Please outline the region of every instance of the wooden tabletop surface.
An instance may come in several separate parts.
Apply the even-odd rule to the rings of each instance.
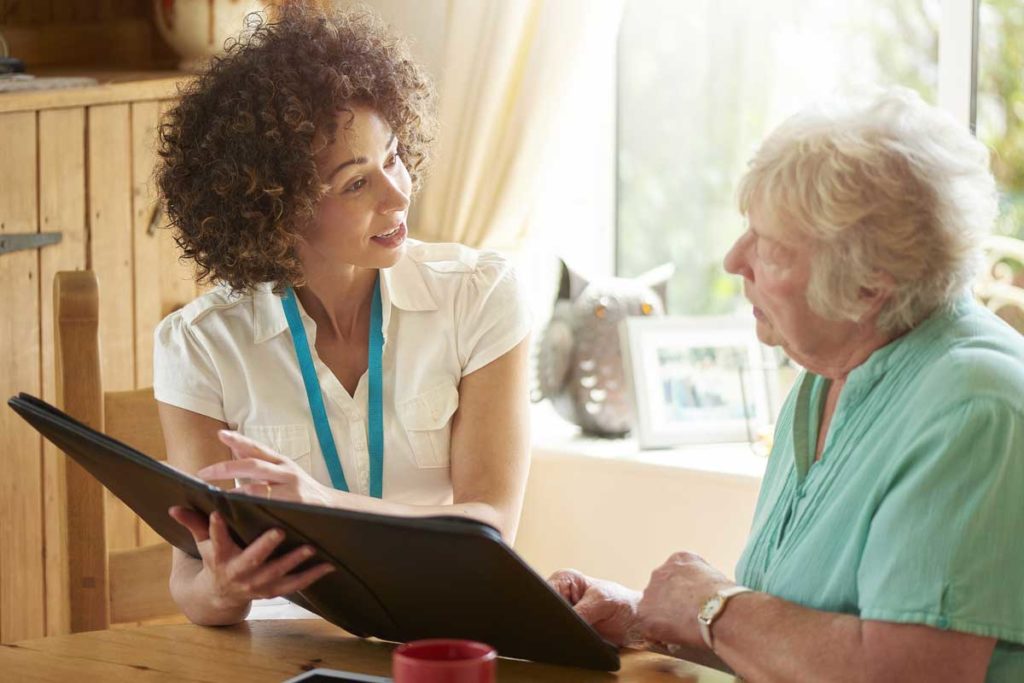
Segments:
[[[201,681],[257,681],[280,682],[311,668],[324,667],[377,675],[390,675],[391,644],[352,637],[329,623],[319,620],[249,621],[234,627],[212,628],[183,624],[123,628],[30,640],[0,646],[0,679],[14,681]],[[739,680],[714,670],[656,654],[637,651],[623,651],[621,670],[617,674],[499,659],[498,679],[499,683],[541,683],[556,682],[589,683],[727,683]]]

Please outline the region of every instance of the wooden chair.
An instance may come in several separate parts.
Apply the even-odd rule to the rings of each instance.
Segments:
[[[111,624],[146,621],[180,614],[168,591],[172,548],[165,542],[132,549],[108,552],[104,488],[73,461],[62,456],[64,493],[57,500],[63,508],[60,515],[66,565],[71,632],[107,629]],[[53,283],[56,390],[58,407],[83,422],[161,460],[167,457],[152,388],[105,393],[102,388],[98,324],[98,282],[92,271],[58,272]]]
[[[992,236],[987,239],[984,246],[985,260],[985,268],[975,285],[974,293],[981,302],[1024,335],[1024,241],[1004,236]]]

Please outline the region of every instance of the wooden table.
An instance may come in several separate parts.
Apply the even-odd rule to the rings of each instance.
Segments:
[[[280,682],[314,667],[325,667],[378,675],[390,675],[391,644],[352,637],[329,623],[318,620],[249,621],[234,627],[210,628],[187,624],[134,627],[43,638],[0,646],[0,678],[6,681],[187,681],[257,681]],[[739,680],[714,670],[656,654],[627,650],[622,657],[622,668],[617,674],[499,659],[498,679],[500,683],[539,683],[556,682],[587,683],[726,683]]]

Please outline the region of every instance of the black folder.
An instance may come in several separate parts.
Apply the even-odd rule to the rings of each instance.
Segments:
[[[90,428],[35,397],[22,393],[7,402],[16,412],[135,511],[168,542],[194,557],[199,556],[191,534],[168,516],[170,506],[181,505],[208,514],[219,511],[239,544],[249,544],[269,528],[281,528],[287,535],[278,550],[278,556],[305,543],[314,546],[318,553],[304,566],[327,560],[337,569],[289,599],[355,635],[400,642],[424,638],[446,637],[474,639],[493,645],[502,656],[607,671],[619,669],[618,650],[602,638],[486,524],[454,516],[405,518],[257,498],[216,488],[165,465],[120,442]]]

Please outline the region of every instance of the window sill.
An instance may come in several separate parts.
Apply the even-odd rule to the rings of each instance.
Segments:
[[[763,477],[768,458],[753,451],[755,447],[747,443],[686,444],[667,449],[641,450],[635,438],[608,439],[583,436],[578,428],[559,417],[546,401],[532,406],[532,451],[534,459],[560,460],[601,461],[632,464],[657,468],[679,469],[758,481]]]

